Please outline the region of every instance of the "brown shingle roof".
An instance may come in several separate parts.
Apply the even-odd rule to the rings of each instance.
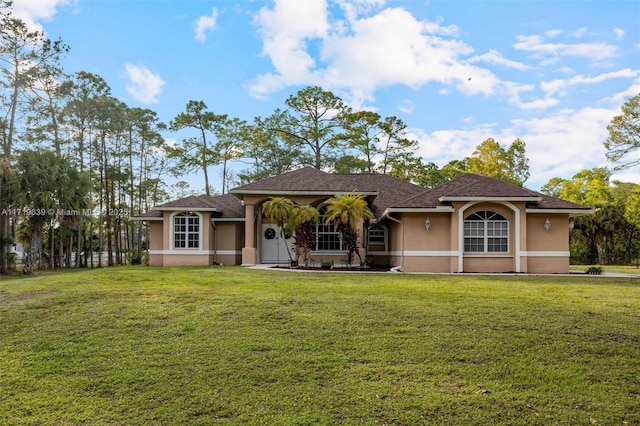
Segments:
[[[230,194],[225,194],[220,196],[195,195],[175,200],[155,206],[151,211],[135,216],[139,219],[161,217],[163,211],[181,210],[204,211],[214,211],[213,216],[219,218],[244,218],[244,206],[242,206],[240,199]]]
[[[262,193],[273,195],[282,195],[296,193],[311,193],[332,196],[338,193],[353,192],[365,194],[371,202],[372,211],[378,219],[388,208],[434,208],[447,205],[451,198],[469,199],[486,198],[496,198],[528,200],[528,208],[539,209],[576,209],[588,211],[589,208],[495,179],[473,174],[466,174],[436,187],[428,189],[388,175],[374,174],[331,174],[313,168],[307,167],[255,182],[232,189],[229,194],[213,197],[202,195],[188,197],[158,205],[151,211],[137,217],[160,217],[163,210],[207,210],[216,212],[213,216],[223,218],[244,218],[244,208],[240,200],[241,194]]]
[[[547,209],[580,209],[589,210],[589,208],[580,205],[556,198],[525,188],[489,177],[473,174],[466,174],[461,176],[429,190],[426,195],[422,194],[405,200],[400,204],[393,207],[420,208],[431,208],[444,205],[447,200],[453,198],[467,199],[481,198],[530,199],[528,208]]]
[[[377,217],[388,208],[406,198],[425,193],[427,189],[392,176],[379,174],[331,174],[313,168],[307,167],[232,189],[229,193],[240,194],[263,192],[275,195],[281,193],[287,194],[296,193],[321,193],[331,197],[337,193],[354,192],[370,195],[373,199],[371,208]]]

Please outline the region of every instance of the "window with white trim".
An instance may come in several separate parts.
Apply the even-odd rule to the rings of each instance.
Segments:
[[[187,249],[199,248],[200,234],[200,217],[194,213],[187,212],[176,214],[173,218],[173,232],[174,248],[189,248]]]
[[[383,226],[375,225],[368,228],[368,240],[370,244],[386,244],[386,230]]]
[[[325,224],[326,206],[319,209],[319,221],[316,227],[316,236],[317,240],[316,249],[318,251],[341,251],[345,250],[340,233],[336,228],[335,223]]]
[[[468,216],[464,221],[464,251],[472,253],[504,253],[508,252],[509,242],[509,223],[505,217],[493,211],[478,211]]]

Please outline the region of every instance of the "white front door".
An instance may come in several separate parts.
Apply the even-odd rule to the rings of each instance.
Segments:
[[[261,249],[262,247],[261,263],[290,263],[290,258],[285,245],[287,242],[289,245],[289,250],[291,250],[291,255],[294,256],[294,252],[292,251],[293,243],[293,238],[286,239],[281,236],[278,227],[273,224],[263,224],[261,230]]]

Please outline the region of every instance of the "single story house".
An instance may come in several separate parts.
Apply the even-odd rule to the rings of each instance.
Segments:
[[[290,260],[286,245],[294,242],[290,236],[282,236],[274,223],[262,216],[262,204],[273,196],[290,198],[295,203],[313,205],[323,214],[326,201],[338,194],[352,193],[364,196],[375,218],[359,225],[359,254],[376,265],[385,265],[397,271],[444,273],[469,272],[567,273],[569,269],[569,233],[574,217],[592,213],[589,208],[491,178],[472,174],[466,174],[434,188],[428,189],[388,175],[370,174],[331,174],[312,168],[304,168],[238,187],[221,196],[192,196],[159,205],[133,219],[145,221],[150,228],[149,261],[151,265],[264,264],[288,264]],[[315,263],[331,261],[338,265],[345,261],[346,252],[339,234],[333,225],[324,224],[322,218],[316,229],[317,246],[311,257]]]

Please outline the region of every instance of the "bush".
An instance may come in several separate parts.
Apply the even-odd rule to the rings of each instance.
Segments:
[[[592,266],[588,268],[587,268],[585,272],[588,274],[597,275],[601,275],[603,272],[603,268],[599,266]]]

